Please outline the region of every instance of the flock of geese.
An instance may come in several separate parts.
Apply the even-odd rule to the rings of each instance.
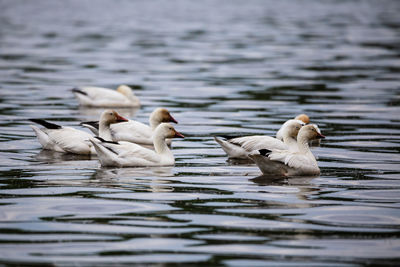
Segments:
[[[82,122],[81,125],[90,129],[94,135],[82,130],[62,126],[39,119],[29,119],[43,127],[31,126],[36,135],[39,142],[44,149],[67,153],[93,155],[97,156],[102,166],[127,167],[156,166],[165,166],[174,165],[175,160],[170,148],[172,138],[185,138],[170,123],[178,123],[166,108],[157,108],[150,114],[149,125],[133,120],[128,120],[112,109],[105,110],[101,115],[99,121]],[[310,149],[310,144],[325,137],[320,131],[317,125],[311,124],[308,115],[302,114],[285,122],[277,133],[276,138],[270,136],[260,135],[230,138],[214,137],[216,141],[231,159],[252,159],[265,175],[284,176],[317,175],[321,173],[316,160]],[[107,108],[136,107],[140,106],[140,101],[131,88],[125,85],[121,85],[115,90],[97,87],[79,87],[72,90],[80,105],[88,107]]]

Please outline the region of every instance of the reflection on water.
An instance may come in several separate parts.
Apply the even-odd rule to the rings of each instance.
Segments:
[[[49,164],[59,162],[57,163],[61,163],[67,161],[91,160],[91,155],[86,155],[70,154],[58,152],[50,150],[39,150],[41,151],[32,157],[37,161]]]
[[[219,1],[209,0],[199,3],[191,1],[99,1],[95,3],[70,0],[30,2],[4,1],[0,4],[0,110],[0,262],[4,264],[108,265],[113,264],[154,263],[259,266],[271,265],[324,266],[395,265],[399,259],[400,188],[399,47],[399,1],[389,0],[378,3],[371,1]],[[175,167],[145,168],[101,168],[97,158],[42,151],[29,125],[28,118],[43,118],[62,125],[79,128],[82,121],[97,120],[102,110],[78,107],[70,89],[81,84],[115,88],[120,84],[129,84],[141,100],[142,108],[117,110],[124,116],[147,123],[149,114],[159,105],[168,108],[179,123],[175,128],[187,138],[175,141],[172,146],[176,159]],[[321,176],[284,179],[261,176],[258,168],[250,162],[229,161],[213,139],[214,135],[275,134],[282,123],[300,113],[306,113],[327,137],[320,145],[313,148],[321,169]]]
[[[81,107],[80,105],[79,109],[79,113],[85,116],[85,118],[88,118],[88,120],[99,120],[100,117],[104,109],[98,108],[93,108]],[[124,117],[128,119],[129,118],[134,118],[136,113],[138,112],[139,108],[116,108],[113,110],[115,110]]]

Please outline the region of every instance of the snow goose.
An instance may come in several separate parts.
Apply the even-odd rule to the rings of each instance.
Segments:
[[[132,167],[155,166],[167,166],[174,165],[175,161],[173,154],[166,143],[166,138],[184,138],[184,136],[178,132],[168,123],[161,123],[156,129],[154,135],[154,143],[155,151],[144,147],[134,143],[124,141],[116,142],[112,142],[99,139],[101,142],[90,140],[95,148],[100,162],[102,166]]]
[[[137,96],[135,95],[130,87],[126,85],[121,85],[115,90],[99,87],[83,87],[73,88],[72,91],[77,99],[80,105],[84,106],[95,107],[136,107],[140,106],[140,102]]]
[[[111,125],[111,134],[112,138],[109,140],[116,141],[127,141],[143,145],[153,145],[153,133],[157,126],[164,122],[171,122],[178,123],[172,116],[168,110],[164,108],[156,108],[150,115],[149,120],[150,126],[134,120],[129,120],[129,121]],[[81,123],[81,125],[89,128],[94,134],[98,135],[98,122],[92,122],[85,122]],[[172,140],[168,139],[166,144],[170,145]]]
[[[65,127],[45,121],[41,119],[29,119],[32,121],[45,127],[43,128],[38,128],[37,126],[31,125],[31,126],[37,137],[40,144],[42,145],[43,149],[76,154],[96,154],[95,150],[92,144],[89,140],[93,138],[93,136],[87,132],[70,127]],[[100,117],[100,136],[105,139],[110,140],[111,136],[110,128],[110,124],[128,121],[113,110],[105,110]]]
[[[288,120],[283,124],[276,134],[276,138],[282,141],[283,141],[283,133],[288,124],[291,120]],[[295,117],[294,120],[299,120],[303,122],[304,124],[308,124],[310,121],[309,117],[305,114],[300,114]]]
[[[249,154],[249,157],[253,159],[264,175],[290,176],[311,175],[320,175],[320,170],[316,160],[309,147],[309,142],[316,139],[325,138],[318,130],[318,128],[312,124],[301,127],[297,137],[298,151],[294,152],[287,150],[266,149],[262,149],[258,151],[254,151]]]
[[[284,141],[282,141],[272,137],[259,135],[251,136],[240,137],[224,140],[215,136],[214,139],[218,142],[229,158],[240,159],[249,159],[248,155],[251,151],[265,148],[272,149],[279,149],[284,150],[297,151],[297,143],[296,138],[300,128],[305,124],[301,121],[297,120],[289,120],[283,132],[284,137]]]

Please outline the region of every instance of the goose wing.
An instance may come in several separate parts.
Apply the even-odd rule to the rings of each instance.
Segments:
[[[51,141],[58,145],[60,147],[66,152],[74,153],[79,154],[90,154],[92,145],[89,141],[92,137],[89,133],[69,127],[64,127],[61,129],[57,129],[53,130],[48,128],[46,131]]]
[[[111,125],[111,128],[113,139],[117,141],[127,141],[140,144],[153,144],[152,137],[153,132],[149,126],[140,122],[132,120],[127,121],[129,122],[123,122],[116,124]]]
[[[151,164],[158,162],[160,158],[158,154],[154,151],[133,143],[121,141],[117,143],[111,142],[101,142],[100,145],[108,150],[111,153],[107,153],[108,157],[113,157],[121,165],[126,165],[128,164],[132,166],[143,166]],[[103,156],[98,153],[99,157]]]
[[[282,151],[277,150],[272,152],[267,156],[271,161],[280,162],[291,168],[291,172],[298,174],[319,174],[319,168],[314,156],[311,154],[303,154],[298,152]]]
[[[249,151],[257,150],[265,148],[272,149],[287,149],[287,146],[281,141],[275,138],[268,136],[257,135],[253,136],[250,136],[234,138],[227,141],[229,142],[240,146],[246,150]]]
[[[131,102],[123,95],[115,90],[99,87],[79,87],[72,90],[80,103],[81,104],[87,106],[122,106],[127,105]]]

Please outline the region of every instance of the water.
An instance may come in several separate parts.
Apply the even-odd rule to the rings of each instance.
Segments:
[[[0,195],[0,263],[7,265],[21,264],[99,266],[142,264],[194,264],[244,266],[332,266],[397,265],[400,257],[400,74],[400,5],[397,1],[101,1],[0,1]],[[78,127],[79,122],[98,118],[101,110],[79,108],[69,89],[78,85],[94,85],[114,88],[121,83],[133,86],[144,106],[137,110],[120,110],[123,115],[145,122],[153,109],[160,106],[167,107],[179,122],[175,127],[187,137],[173,142],[176,166],[157,168],[101,168],[97,159],[42,151],[29,125],[28,118],[43,118],[62,125]],[[320,176],[288,179],[263,178],[255,165],[226,161],[226,157],[212,137],[219,134],[274,134],[283,122],[300,113],[307,113],[327,137],[318,148],[313,149],[322,172]]]

